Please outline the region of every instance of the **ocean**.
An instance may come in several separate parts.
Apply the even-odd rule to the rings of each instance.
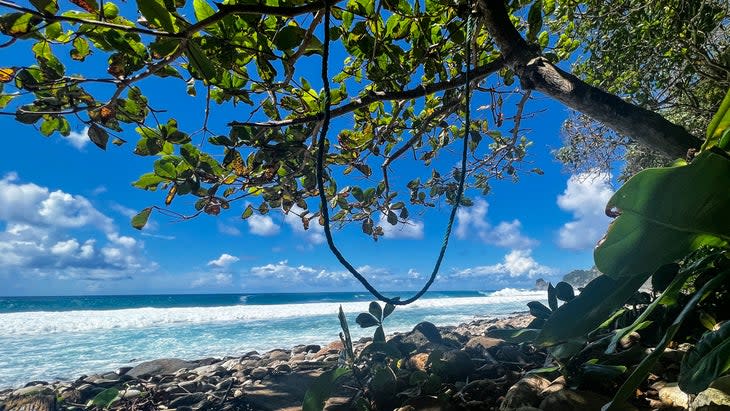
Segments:
[[[373,329],[361,329],[353,320],[373,299],[368,293],[343,293],[172,295],[34,297],[0,297],[0,389],[20,386],[30,381],[72,380],[83,374],[98,373],[158,358],[174,357],[186,359],[235,356],[254,350],[261,352],[276,348],[289,348],[298,344],[325,344],[338,339],[339,327],[337,313],[340,305],[347,315],[353,339],[372,335]],[[456,291],[430,292],[413,304],[398,308],[384,322],[386,333],[409,331],[420,321],[429,321],[437,325],[455,325],[477,319],[498,317],[526,310],[526,303],[533,300],[546,301],[546,292],[504,289],[496,291]]]

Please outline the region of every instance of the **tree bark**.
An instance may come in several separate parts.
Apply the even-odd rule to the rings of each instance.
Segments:
[[[627,102],[616,96],[586,83],[575,76],[562,70],[544,58],[524,40],[511,21],[503,0],[481,0],[479,10],[485,20],[485,25],[497,45],[501,49],[506,65],[512,69],[519,78],[523,88],[536,90],[561,102],[571,108],[587,115],[611,128],[617,132],[661,153],[670,158],[685,157],[690,149],[700,148],[701,140],[682,127],[673,123],[656,113]]]

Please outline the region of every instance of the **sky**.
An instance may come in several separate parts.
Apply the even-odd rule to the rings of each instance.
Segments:
[[[339,264],[325,244],[323,231],[316,223],[304,231],[298,218],[278,212],[240,220],[246,203],[237,203],[216,217],[205,215],[184,222],[155,213],[143,231],[132,229],[129,218],[145,207],[164,204],[163,193],[143,191],[130,186],[141,174],[151,171],[153,159],[139,157],[131,153],[138,138],[132,130],[122,135],[131,143],[101,151],[90,142],[82,123],[74,124],[70,137],[43,137],[35,127],[17,123],[11,116],[0,116],[4,150],[0,166],[0,295],[55,295],[357,291],[364,290]],[[433,290],[492,290],[504,288],[531,288],[538,277],[557,282],[570,270],[591,268],[593,247],[610,223],[603,210],[614,189],[611,175],[573,175],[566,173],[550,152],[561,145],[560,128],[569,111],[535,92],[525,111],[535,113],[521,124],[533,142],[523,168],[541,167],[545,174],[522,173],[519,182],[497,181],[486,198],[469,192],[475,206],[459,209],[449,248]],[[417,290],[427,280],[440,247],[449,209],[444,205],[410,215],[411,225],[385,226],[385,237],[376,242],[360,233],[359,227],[346,227],[333,233],[343,253],[376,286],[385,290]],[[184,128],[194,129],[202,124],[202,102],[186,97],[184,82],[151,80],[141,84],[154,106],[168,110],[164,115],[176,116]],[[224,123],[233,117],[246,118],[246,107],[215,110],[210,123],[225,133]],[[0,50],[0,61],[27,62],[27,46]],[[171,208],[184,214],[192,209],[192,198],[177,198]],[[406,182],[422,171],[410,166],[397,169],[398,177]],[[316,88],[317,56],[304,63],[314,68],[304,72]],[[104,70],[92,55],[86,68]],[[346,127],[346,122],[335,123],[334,127]],[[486,116],[485,112],[475,111],[475,116]],[[475,100],[475,108],[486,103]],[[515,104],[517,97],[504,105]]]

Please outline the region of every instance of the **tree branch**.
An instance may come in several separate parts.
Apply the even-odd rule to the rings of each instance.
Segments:
[[[331,110],[331,116],[334,118],[354,111],[367,106],[372,103],[382,101],[407,100],[421,97],[438,92],[456,88],[464,85],[466,79],[463,73],[446,81],[416,87],[408,90],[384,92],[374,92],[356,99],[348,103]],[[259,122],[230,122],[228,126],[250,126],[270,128],[277,128],[301,124],[321,120],[322,115],[318,113],[310,115],[275,121]],[[470,81],[477,81],[499,70],[504,67],[505,61],[501,58],[500,58],[471,71]]]
[[[520,78],[523,89],[535,89],[561,102],[571,108],[587,115],[616,131],[660,152],[669,158],[686,157],[688,149],[699,148],[701,140],[682,127],[670,122],[658,114],[627,102],[616,96],[588,84],[573,75],[562,70],[544,58],[524,40],[510,20],[503,0],[481,0],[480,7],[488,31],[501,50],[506,63]]]

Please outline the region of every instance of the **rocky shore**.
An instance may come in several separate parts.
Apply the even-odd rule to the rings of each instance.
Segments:
[[[339,365],[343,345],[339,340],[326,345],[300,345],[287,349],[276,349],[262,353],[253,351],[238,357],[208,358],[193,361],[169,358],[151,361],[105,373],[80,377],[74,381],[58,382],[33,381],[20,388],[0,391],[0,411],[45,411],[110,409],[115,410],[175,410],[179,411],[210,410],[218,411],[299,410],[306,392],[318,375]],[[527,345],[512,344],[486,335],[489,330],[499,328],[523,328],[533,319],[530,315],[522,314],[504,318],[472,321],[458,326],[437,327],[427,322],[419,323],[411,332],[390,334],[388,341],[406,354],[400,366],[412,373],[422,371],[438,374],[441,384],[448,385],[449,401],[445,409],[443,400],[436,404],[413,402],[398,409],[402,411],[459,409],[472,410],[535,411],[599,410],[609,399],[609,392],[572,390],[567,387],[563,377],[548,379],[524,372],[544,366],[546,354]],[[671,384],[658,380],[647,391],[644,409],[693,409],[690,399]],[[354,392],[343,387],[330,398],[325,410],[346,410],[354,408],[348,401]],[[353,343],[356,353],[372,342],[368,337]],[[437,371],[429,354],[435,351],[442,353]],[[662,366],[671,368],[677,362],[670,359]],[[625,410],[639,409],[627,404]]]

